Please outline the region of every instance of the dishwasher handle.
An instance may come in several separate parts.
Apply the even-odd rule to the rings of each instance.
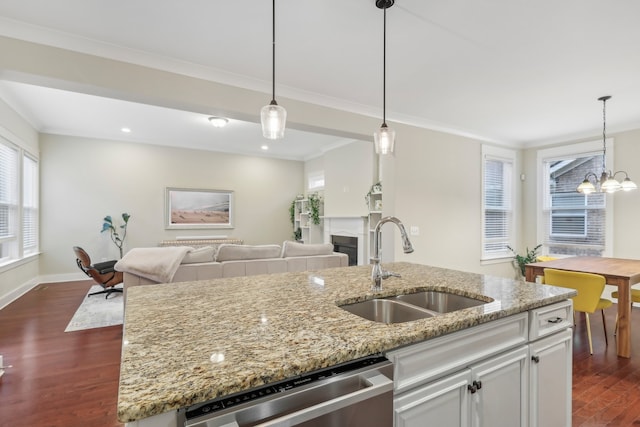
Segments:
[[[361,378],[371,386],[335,398],[265,422],[258,425],[261,427],[282,427],[295,425],[318,417],[377,396],[393,390],[393,381],[383,374],[379,373],[369,377]]]

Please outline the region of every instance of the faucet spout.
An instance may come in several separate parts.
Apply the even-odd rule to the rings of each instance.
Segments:
[[[392,276],[400,277],[400,275],[384,270],[380,263],[381,241],[381,227],[388,222],[394,223],[400,230],[404,253],[412,253],[414,249],[409,238],[405,228],[401,221],[395,217],[389,216],[381,219],[377,224],[374,230],[374,238],[373,242],[374,250],[373,256],[370,260],[372,264],[372,290],[378,292],[382,290],[382,280]]]

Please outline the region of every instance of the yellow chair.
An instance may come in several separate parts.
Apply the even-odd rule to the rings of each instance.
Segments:
[[[587,273],[568,271],[546,268],[544,271],[545,283],[549,285],[571,288],[577,290],[578,295],[573,297],[574,311],[585,313],[590,353],[593,354],[592,340],[589,315],[599,310],[602,312],[603,325],[605,336],[605,343],[608,344],[604,309],[613,305],[612,301],[601,297],[606,281],[605,277],[601,275]]]
[[[548,256],[538,256],[536,259],[537,262],[543,262],[552,261],[557,259],[559,258]]]
[[[633,303],[640,303],[640,289],[635,289],[631,288],[631,304],[633,308]],[[618,299],[619,297],[619,291],[615,290],[617,291],[612,292],[611,297],[614,298]],[[618,316],[616,313],[616,323],[614,331],[614,335],[618,334],[617,333],[618,325]]]

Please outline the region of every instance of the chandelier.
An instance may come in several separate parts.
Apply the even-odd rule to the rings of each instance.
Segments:
[[[637,185],[630,179],[626,171],[617,171],[614,173],[606,170],[606,102],[612,96],[604,96],[597,99],[603,102],[603,144],[602,167],[602,171],[599,177],[595,172],[588,172],[585,176],[584,180],[577,188],[577,192],[585,194],[590,194],[596,192],[613,193],[620,190],[629,191],[637,189]],[[620,182],[614,178],[619,174],[624,174],[625,178]],[[591,180],[593,177],[593,183]]]

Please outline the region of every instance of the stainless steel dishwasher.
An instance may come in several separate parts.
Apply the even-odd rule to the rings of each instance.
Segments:
[[[378,355],[365,358],[312,372],[304,375],[192,406],[178,411],[178,427],[237,427],[260,426],[305,426],[358,427],[393,426],[393,365],[385,358]]]

